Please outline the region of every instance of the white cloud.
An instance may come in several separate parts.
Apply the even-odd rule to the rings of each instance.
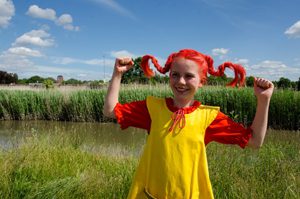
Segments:
[[[298,21],[286,30],[285,33],[286,35],[292,38],[300,38],[300,20]]]
[[[75,31],[79,31],[81,29],[77,26],[73,26],[72,24],[67,24],[63,25],[63,28],[67,30]]]
[[[0,28],[5,27],[9,24],[9,22],[14,15],[15,13],[15,8],[13,2],[10,0],[0,0]]]
[[[13,71],[18,72],[18,70],[26,70],[33,67],[34,65],[35,64],[24,56],[21,56],[7,52],[5,52],[0,55],[0,69],[7,71]]]
[[[73,22],[72,16],[68,14],[64,14],[62,15],[57,19],[57,23],[60,25],[62,25],[69,24]]]
[[[31,45],[43,47],[48,47],[54,45],[54,40],[51,38],[49,38],[50,36],[51,35],[44,30],[33,30],[29,32],[28,32],[17,38],[15,42],[14,41],[13,46],[26,45]]]
[[[229,51],[229,49],[221,48],[214,48],[216,49],[212,49],[212,53],[214,56],[218,56],[220,60],[221,59],[224,59],[227,54]]]
[[[28,10],[26,14],[27,14],[32,17],[46,19],[51,20],[55,20],[56,18],[56,14],[55,10],[49,8],[43,9],[36,5],[31,5]]]
[[[81,73],[83,74],[78,74],[78,77],[86,77],[88,75],[86,74]]]
[[[32,17],[46,19],[50,20],[54,22],[58,25],[63,27],[64,29],[69,30],[75,31],[79,31],[79,27],[72,24],[73,23],[73,19],[71,15],[69,14],[63,14],[59,17],[56,16],[56,11],[50,8],[43,9],[36,5],[31,5],[28,10],[27,13],[28,15]]]
[[[274,69],[287,68],[287,66],[283,63],[279,61],[275,61],[265,60],[266,61],[262,61],[261,63],[254,65],[251,66],[252,69]]]
[[[32,47],[48,47],[53,45],[54,43],[53,39],[50,38],[50,34],[48,33],[44,30],[33,30],[29,32],[28,32],[17,38],[10,48],[8,50],[4,51],[0,54],[0,68],[10,71],[15,70],[16,72],[25,70],[35,68],[35,63],[30,60],[29,57],[43,57],[44,55],[38,50],[31,48]],[[30,47],[27,46],[32,46]]]
[[[298,79],[300,75],[300,68],[287,66],[287,65],[280,61],[276,61],[266,60],[254,65],[252,65],[249,67],[251,74],[248,75],[250,75],[267,78],[271,80],[277,80],[281,77],[289,78],[290,80],[294,81],[298,80]]]
[[[104,5],[110,8],[118,13],[122,15],[133,19],[136,20],[136,18],[130,11],[123,7],[115,1],[113,0],[90,0],[96,3]]]
[[[78,64],[83,64],[95,66],[104,66],[113,67],[114,65],[114,60],[112,59],[105,59],[107,58],[99,59],[90,59],[86,60],[73,58],[67,57],[63,57],[61,58],[54,58],[54,63],[63,65]]]
[[[23,69],[18,69],[17,72],[19,78],[28,78],[34,75],[38,75],[42,77],[51,77],[56,78],[58,74],[59,75],[63,75],[64,79],[74,78],[78,78],[82,80],[93,80],[98,79],[102,76],[103,76],[102,72],[91,70],[81,69],[73,67],[71,68],[65,68],[48,65],[39,65],[34,67]]]
[[[56,21],[57,24],[61,26],[63,26],[64,29],[68,30],[79,31],[79,27],[78,26],[74,26],[72,25],[73,21],[73,19],[71,15],[67,14],[64,14],[60,16]]]
[[[34,50],[29,48],[23,47],[13,47],[8,49],[8,53],[9,53],[22,56],[38,57],[40,57],[43,55],[37,50]]]
[[[105,60],[103,59],[92,59],[88,60],[82,60],[82,64],[83,63],[90,65],[104,65]],[[107,61],[109,61],[108,59]]]
[[[220,55],[226,55],[228,53],[229,49],[221,48],[214,48],[216,49],[212,49],[212,54],[215,55],[219,56]]]
[[[242,64],[244,64],[245,65],[249,63],[249,60],[247,59],[237,59],[236,58],[235,63]]]
[[[112,51],[109,53],[110,57],[106,58],[107,57],[103,57],[100,59],[94,58],[96,59],[80,59],[68,57],[59,57],[53,58],[54,63],[59,64],[66,65],[71,64],[75,64],[77,63],[89,65],[100,66],[104,66],[113,67],[115,62],[115,58],[120,57],[130,57],[134,58],[139,57],[136,55],[126,50],[123,50],[119,51]],[[157,59],[160,60],[164,60],[162,59]]]
[[[54,63],[56,63],[60,64],[65,65],[73,63],[76,63],[77,61],[78,60],[68,57],[65,57],[61,58],[56,58],[54,61]]]
[[[11,52],[7,51],[1,54],[0,55],[0,70],[3,70],[8,72],[17,73],[20,79],[21,78],[28,78],[35,75],[38,75],[42,77],[51,77],[56,78],[58,74],[59,75],[63,75],[65,77],[74,77],[72,78],[80,77],[80,79],[84,79],[88,80],[97,79],[102,76],[102,72],[98,72],[93,70],[80,69],[75,67],[68,68],[53,66],[48,66],[37,64],[28,59],[27,56],[23,56],[19,54],[15,54]],[[81,77],[77,74],[86,74],[85,76],[83,75]]]
[[[138,57],[132,53],[129,52],[125,50],[120,50],[122,51],[112,51],[110,54],[111,56],[115,58],[128,57],[133,57],[131,58]]]

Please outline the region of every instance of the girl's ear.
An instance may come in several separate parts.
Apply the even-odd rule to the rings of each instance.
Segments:
[[[201,81],[198,86],[198,88],[201,88],[203,85]]]

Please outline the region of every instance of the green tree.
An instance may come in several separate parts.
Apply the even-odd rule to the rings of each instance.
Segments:
[[[283,88],[284,89],[292,87],[291,86],[291,80],[290,80],[287,78],[281,77],[278,82],[277,84],[278,88]]]
[[[144,84],[149,82],[149,79],[146,77],[145,76],[142,69],[140,65],[141,61],[141,59],[143,58],[139,57],[133,60],[134,64],[132,68],[125,73],[123,75],[121,83],[126,83],[124,84],[133,83],[140,83]]]
[[[254,77],[252,76],[248,77],[246,77],[246,85],[250,87],[253,87],[254,85]]]
[[[22,84],[23,85],[27,84],[27,81],[29,81],[25,78],[21,79],[20,78],[17,82],[17,84]]]
[[[49,80],[53,81],[53,83],[57,81],[55,79],[51,77],[47,77],[46,79],[45,77],[45,80]]]
[[[40,83],[44,82],[45,79],[41,77],[36,75],[37,76],[34,76],[30,77],[27,81],[27,83]]]
[[[153,76],[150,80],[149,78],[149,81],[150,83],[156,85],[154,84],[160,83],[167,84],[169,81],[169,76],[167,75],[159,75],[159,74],[155,72],[154,78]]]
[[[229,78],[228,78],[225,73],[223,77],[222,75],[221,77],[211,75],[207,77],[207,84],[209,85],[213,85],[215,86],[220,85],[224,85],[222,86],[227,85],[225,84],[229,82]]]
[[[297,83],[297,90],[300,91],[300,76]]]
[[[0,84],[4,84],[17,83],[18,79],[18,75],[15,73],[8,73],[5,71],[0,71]]]
[[[69,79],[63,82],[67,85],[81,85],[82,83],[82,81],[72,78],[70,79]]]
[[[53,81],[50,79],[45,79],[43,82],[44,86],[45,84],[46,89],[54,88],[54,81]]]
[[[104,83],[104,81],[102,80],[93,80],[95,81],[90,81],[89,83],[89,87],[92,89],[98,89],[102,88],[102,87]]]

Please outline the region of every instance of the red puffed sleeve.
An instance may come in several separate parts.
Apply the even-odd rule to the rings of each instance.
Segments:
[[[131,126],[131,127],[135,127],[147,130],[149,132],[150,132],[151,120],[147,107],[145,99],[141,101],[137,101],[129,103],[123,104],[117,103],[117,104],[114,109],[117,121],[120,125],[121,129],[125,129]]]
[[[240,146],[240,147],[244,149],[252,135],[252,130],[250,127],[246,128],[241,124],[235,122],[229,117],[220,111],[215,119],[206,130],[205,139],[205,143],[206,145],[212,141],[215,141],[220,143],[229,144],[236,144]]]

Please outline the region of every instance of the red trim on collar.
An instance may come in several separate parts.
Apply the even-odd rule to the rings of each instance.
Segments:
[[[171,112],[175,112],[179,110],[180,109],[182,109],[184,112],[184,114],[188,114],[191,113],[198,108],[201,104],[200,102],[195,100],[193,104],[192,105],[192,106],[184,108],[179,108],[174,106],[173,99],[169,97],[169,98],[164,99],[166,100],[166,104],[168,108]]]

